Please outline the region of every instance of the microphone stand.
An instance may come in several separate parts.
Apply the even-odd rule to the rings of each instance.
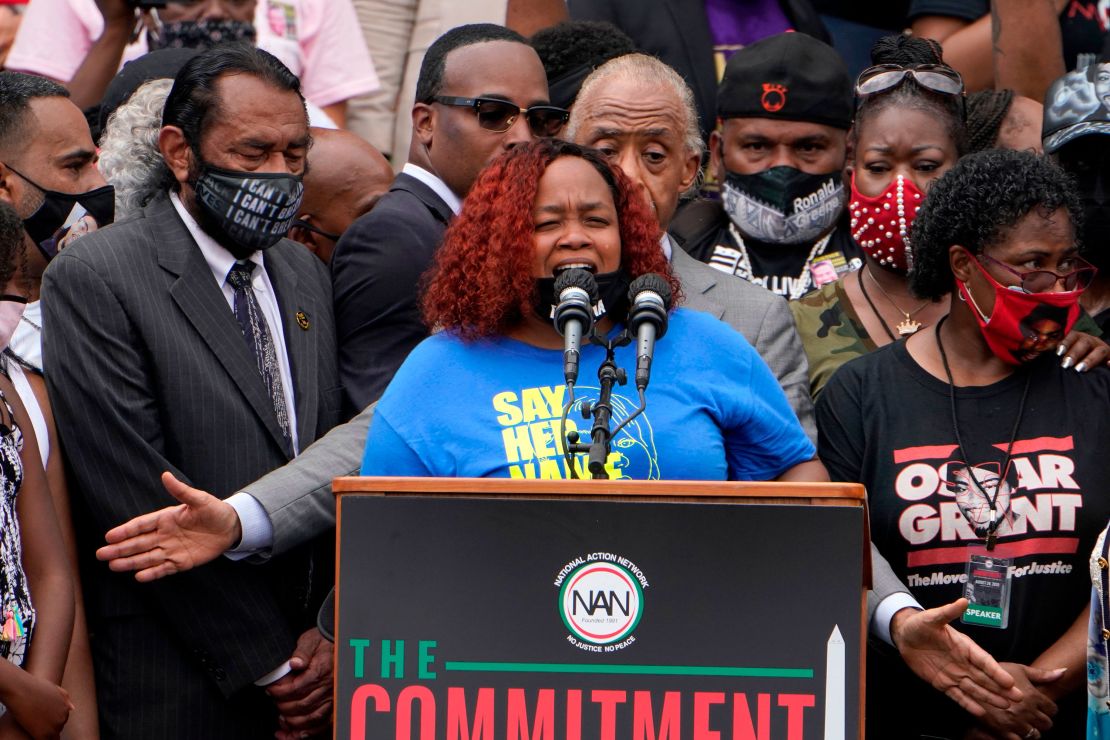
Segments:
[[[587,445],[578,442],[580,437],[576,431],[566,433],[567,442],[566,451],[571,455],[581,453],[589,453],[588,467],[593,479],[609,479],[605,466],[611,449],[611,441],[614,433],[609,429],[612,416],[611,399],[613,384],[624,385],[627,381],[627,373],[615,364],[614,349],[630,344],[632,338],[625,330],[615,340],[608,340],[593,333],[590,338],[591,342],[606,349],[606,357],[598,369],[599,389],[599,397],[596,403],[585,401],[582,405],[583,418],[588,419],[592,416],[591,443]],[[575,469],[572,456],[570,469],[573,475]]]

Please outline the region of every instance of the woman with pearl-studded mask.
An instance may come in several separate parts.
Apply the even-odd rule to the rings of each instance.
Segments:
[[[850,186],[849,210],[851,233],[865,255],[863,268],[790,304],[810,363],[811,391],[816,398],[836,369],[853,358],[909,336],[933,324],[950,310],[947,298],[938,301],[922,300],[911,293],[908,282],[913,221],[932,183],[950,169],[966,151],[964,88],[959,74],[942,61],[940,45],[928,40],[893,35],[883,39],[871,50],[874,66],[862,72],[856,83],[857,111],[849,137],[847,179]],[[1061,343],[1066,365],[1092,367],[1105,359],[1105,344],[1083,332],[1099,333],[1085,316]]]

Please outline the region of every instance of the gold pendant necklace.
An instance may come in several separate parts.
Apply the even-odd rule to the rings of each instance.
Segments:
[[[908,314],[905,319],[897,324],[896,328],[900,336],[906,336],[911,335],[920,329],[922,325],[920,321],[913,320]]]
[[[872,283],[878,288],[883,296],[897,312],[903,315],[904,319],[895,326],[900,336],[905,337],[915,333],[924,325],[912,317],[925,308],[931,302],[927,300],[913,310],[909,312],[904,311],[893,299],[873,275],[869,267],[866,266],[860,269],[865,270]]]

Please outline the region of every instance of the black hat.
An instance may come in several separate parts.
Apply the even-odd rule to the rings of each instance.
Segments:
[[[803,33],[787,32],[763,39],[736,52],[727,62],[717,97],[717,113],[720,118],[752,117],[811,122],[847,129],[851,124],[853,113],[853,82],[844,61],[831,46]]]
[[[151,52],[126,63],[108,85],[96,114],[96,124],[94,134],[94,141],[98,139],[105,127],[108,119],[117,108],[126,102],[139,87],[146,82],[157,79],[173,79],[188,60],[200,53],[200,49],[190,49],[169,48]]]

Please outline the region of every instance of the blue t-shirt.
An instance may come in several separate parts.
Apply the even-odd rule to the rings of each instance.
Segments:
[[[385,476],[506,477],[529,479],[565,479],[571,477],[562,453],[561,415],[568,397],[562,370],[562,351],[538,348],[506,337],[467,342],[446,331],[426,339],[409,356],[378,403],[369,431],[362,475]],[[656,344],[646,410],[615,436],[607,463],[610,479],[717,480],[768,480],[816,454],[770,370],[741,335],[710,315],[678,308],[672,315],[667,333]],[[579,380],[566,427],[578,430],[587,443],[591,421],[582,420],[581,401],[597,399],[596,372],[604,358],[604,349],[591,345],[583,348]],[[630,384],[613,388],[613,430],[634,412],[639,405],[632,379],[635,368],[635,343],[616,351],[616,364],[627,371]],[[587,478],[585,453],[577,456],[578,477]]]

